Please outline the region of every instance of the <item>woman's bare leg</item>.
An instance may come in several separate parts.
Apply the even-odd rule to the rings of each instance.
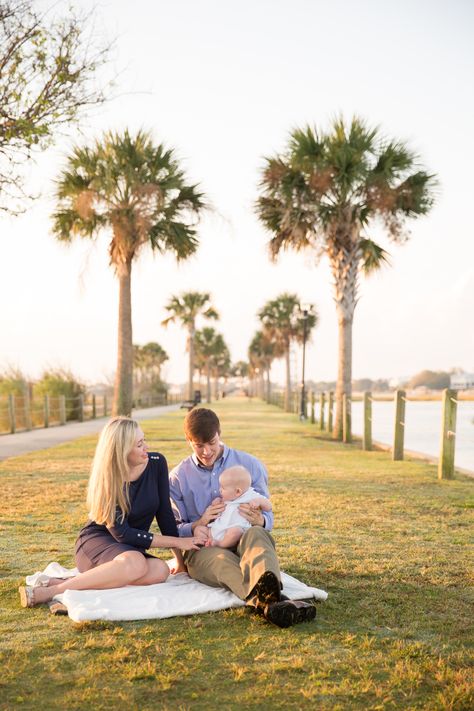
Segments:
[[[69,590],[106,589],[122,587],[133,583],[139,579],[145,577],[148,571],[147,560],[140,552],[128,551],[120,554],[111,561],[98,566],[56,585],[45,587],[34,587],[34,597],[35,603],[47,602],[57,595]]]
[[[144,576],[135,580],[130,584],[137,585],[147,585],[165,582],[170,574],[170,569],[166,562],[160,559],[148,559],[146,561],[148,570]]]

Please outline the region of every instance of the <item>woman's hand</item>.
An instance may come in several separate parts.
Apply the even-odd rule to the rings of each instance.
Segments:
[[[206,545],[209,537],[209,530],[207,526],[201,525],[197,525],[194,530],[194,536],[199,539],[200,543],[204,545],[205,543]]]
[[[182,537],[178,540],[180,540],[180,546],[181,550],[187,550],[185,551],[194,550],[198,550],[202,547],[201,538],[195,536],[190,537]]]

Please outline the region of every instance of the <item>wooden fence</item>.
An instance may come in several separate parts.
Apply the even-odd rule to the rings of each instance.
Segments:
[[[450,389],[445,389],[442,396],[441,440],[438,467],[438,478],[443,479],[450,479],[454,477],[457,404],[457,391]],[[309,393],[305,408],[305,416],[323,432],[332,433],[334,418],[334,392],[329,391],[317,395],[313,392]],[[404,454],[405,414],[407,398],[405,390],[397,390],[394,394],[394,419],[393,442],[391,449],[393,461],[403,460]],[[372,433],[372,406],[373,398],[371,392],[365,392],[361,398],[353,398],[354,401],[363,400],[363,425],[362,446],[364,450],[369,451],[373,449]],[[352,399],[344,395],[343,402],[343,442],[348,443],[352,442],[351,410]],[[291,410],[296,414],[300,413],[301,393],[295,390],[290,398]],[[273,392],[268,400],[269,404],[284,408],[284,392]],[[318,411],[319,417],[315,416],[318,404]]]
[[[45,395],[41,398],[30,399],[28,395],[21,396],[11,395],[0,397],[0,433],[3,434],[67,424],[65,422],[80,422],[106,416],[111,414],[111,397],[106,395],[80,395],[72,397]],[[134,402],[134,407],[143,408],[161,405],[172,404],[181,400],[181,396],[164,393],[157,395],[143,395]]]

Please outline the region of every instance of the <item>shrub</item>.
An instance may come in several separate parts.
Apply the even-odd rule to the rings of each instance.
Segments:
[[[50,397],[57,398],[63,394],[66,399],[66,420],[77,420],[79,417],[79,396],[85,394],[86,390],[86,386],[75,377],[69,370],[58,368],[44,371],[39,381],[34,384],[34,396],[40,396],[49,395]]]

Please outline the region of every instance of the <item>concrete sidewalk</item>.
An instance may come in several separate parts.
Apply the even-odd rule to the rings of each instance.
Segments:
[[[84,436],[94,434],[100,431],[109,418],[105,417],[98,419],[72,423],[64,425],[38,429],[7,435],[0,436],[0,460],[34,451],[48,448]],[[156,418],[168,412],[179,410],[179,404],[160,406],[133,411],[133,417],[139,421]]]

